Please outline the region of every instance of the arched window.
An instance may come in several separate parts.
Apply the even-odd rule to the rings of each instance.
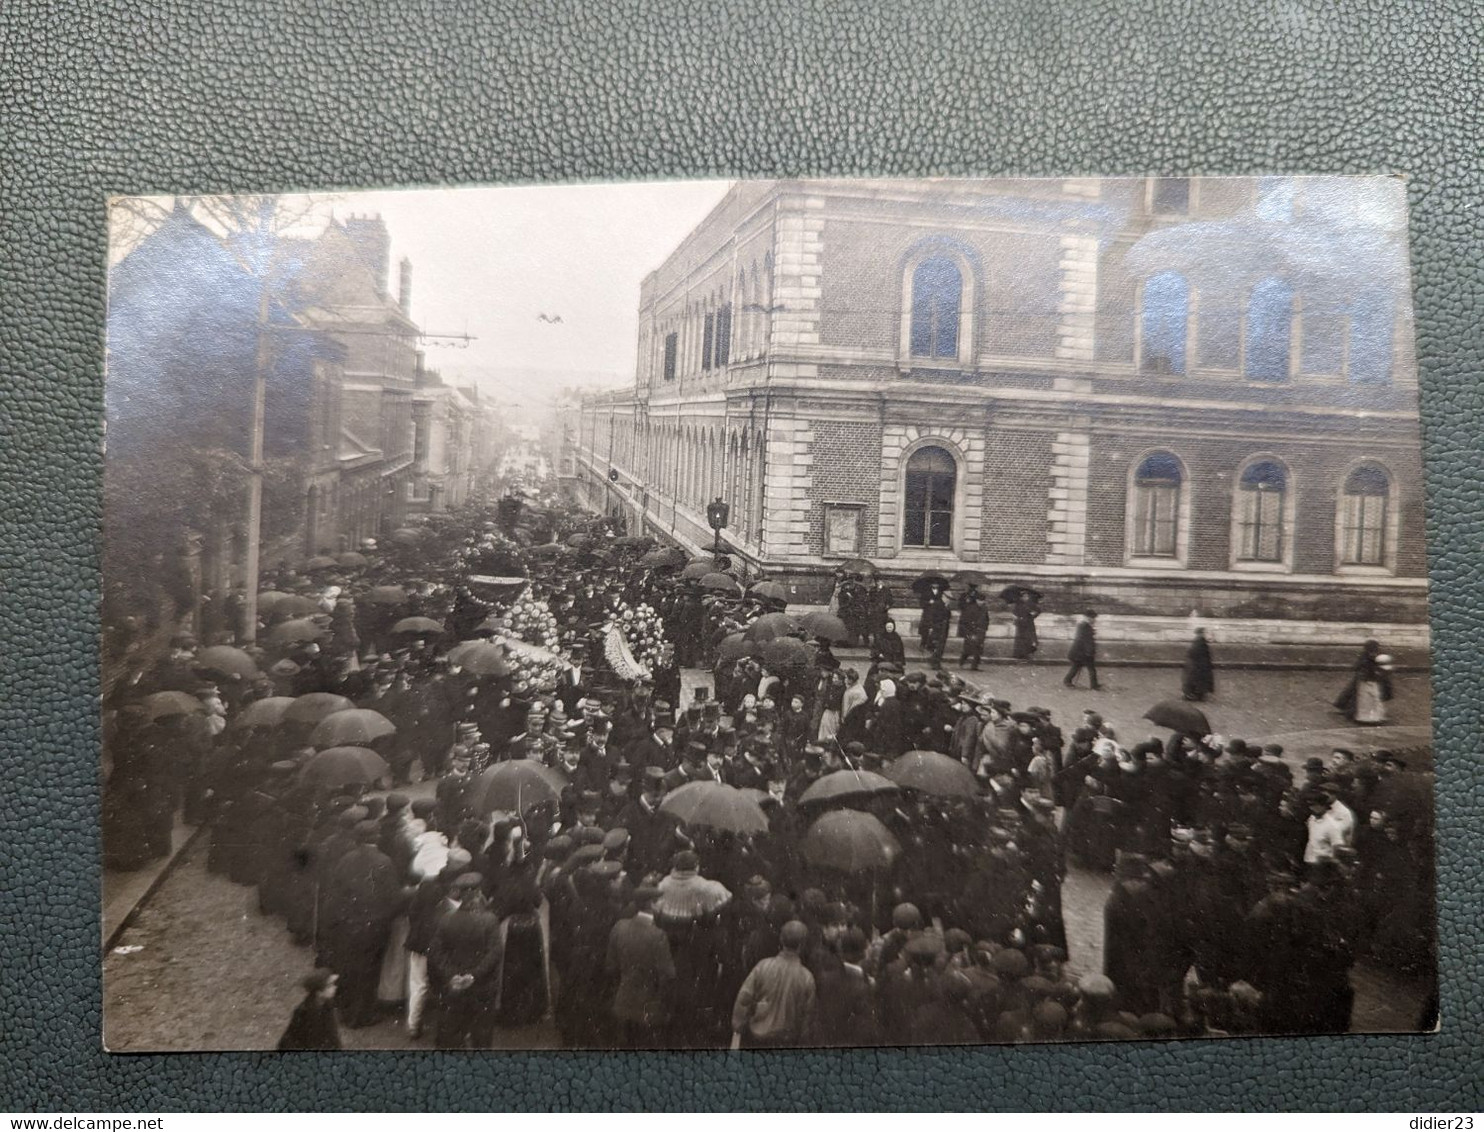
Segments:
[[[1381,566],[1386,565],[1390,496],[1390,477],[1383,469],[1374,465],[1363,465],[1351,472],[1344,483],[1341,501],[1340,536],[1342,565]]]
[[[1246,338],[1246,375],[1256,380],[1286,381],[1290,374],[1290,351],[1293,305],[1293,290],[1281,279],[1269,278],[1258,283],[1249,296]]]
[[[903,546],[949,549],[952,543],[953,514],[956,485],[956,463],[952,455],[941,447],[929,446],[918,449],[909,459],[906,467],[904,489]]]
[[[1258,460],[1247,466],[1240,476],[1237,506],[1239,531],[1238,561],[1282,563],[1286,552],[1285,528],[1288,490],[1287,473],[1280,463],[1270,460]]]
[[[1186,352],[1190,299],[1188,282],[1180,273],[1166,271],[1151,277],[1144,283],[1141,312],[1141,366],[1144,370],[1157,373],[1182,374],[1186,373]]]
[[[1179,521],[1183,472],[1179,461],[1170,453],[1158,452],[1146,457],[1135,472],[1134,485],[1133,554],[1142,557],[1175,557],[1178,552]]]
[[[963,280],[957,265],[947,257],[937,256],[922,261],[915,269],[912,276],[910,352],[913,357],[938,358],[958,358],[959,327]]]

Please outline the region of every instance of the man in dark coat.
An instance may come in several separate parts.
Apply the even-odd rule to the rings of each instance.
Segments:
[[[368,820],[358,823],[354,830],[358,844],[341,858],[331,870],[323,903],[324,937],[328,966],[340,976],[340,992],[345,1023],[354,1029],[376,1021],[377,992],[381,965],[392,922],[402,909],[404,895],[394,863],[375,846],[381,831],[378,822]]]
[[[487,1049],[491,1045],[495,1009],[498,1004],[498,973],[501,954],[499,919],[490,911],[480,891],[484,880],[479,873],[465,873],[454,881],[449,896],[456,907],[443,917],[433,936],[428,955],[430,978],[440,1005],[436,1044],[442,1049]]]
[[[988,627],[988,610],[977,587],[971,584],[959,603],[959,619],[958,634],[963,641],[963,647],[959,664],[960,668],[968,667],[976,671],[980,669],[983,649]]]
[[[624,750],[624,757],[637,771],[650,766],[665,770],[672,768],[676,761],[673,742],[675,729],[673,716],[665,712],[653,715],[652,730],[630,742]]]
[[[875,986],[862,967],[867,948],[864,933],[858,928],[849,928],[838,943],[840,964],[826,967],[817,977],[818,998],[815,1032],[820,1045],[834,1047],[856,1047],[877,1045],[882,1041],[881,1029],[877,1018]]]
[[[1091,690],[1100,690],[1096,667],[1097,650],[1094,624],[1097,614],[1092,610],[1087,610],[1079,618],[1075,628],[1073,640],[1068,652],[1069,669],[1063,681],[1066,687],[1074,686],[1075,680],[1084,668],[1088,671]]]
[[[949,632],[951,616],[949,608],[944,601],[942,587],[936,585],[929,588],[928,593],[923,602],[920,634],[923,647],[929,655],[929,663],[935,669],[940,668]]]
[[[424,1015],[430,1000],[436,1010],[438,988],[430,977],[428,958],[436,933],[444,918],[459,907],[458,898],[450,895],[454,881],[467,870],[472,858],[467,851],[457,847],[449,851],[446,865],[439,874],[424,881],[412,895],[408,910],[409,928],[405,946],[409,954],[409,985],[407,1009],[408,1036],[414,1040],[421,1036]]]
[[[1197,628],[1185,658],[1182,680],[1182,693],[1186,700],[1199,702],[1214,692],[1214,666],[1211,650],[1203,628]]]
[[[635,891],[633,898],[636,909],[635,914],[614,924],[607,941],[606,966],[609,976],[617,982],[611,1008],[618,1025],[620,1047],[626,1049],[651,1049],[661,1041],[671,1008],[671,991],[676,975],[668,934],[654,923],[653,905],[659,889],[645,887]]]

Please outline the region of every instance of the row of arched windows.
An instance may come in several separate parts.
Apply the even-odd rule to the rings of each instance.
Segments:
[[[1136,327],[1137,366],[1147,372],[1185,376],[1192,367],[1235,370],[1256,381],[1286,381],[1296,372],[1349,377],[1356,382],[1384,382],[1390,379],[1393,342],[1393,306],[1386,291],[1366,289],[1344,302],[1306,309],[1289,282],[1272,276],[1253,284],[1240,311],[1208,309],[1203,339],[1199,339],[1201,314],[1187,278],[1177,271],[1163,271],[1144,280],[1140,288]],[[966,288],[965,265],[952,255],[933,252],[911,266],[908,282],[906,342],[908,358],[930,361],[965,360],[970,348],[963,333]]]
[[[682,312],[660,324],[650,349],[654,351],[651,362],[659,371],[664,381],[723,368],[735,361],[748,361],[763,354],[767,339],[767,316],[771,312],[773,263],[770,252],[759,261],[740,267],[729,291],[726,287],[688,304]]]
[[[1277,458],[1259,457],[1245,464],[1237,476],[1233,506],[1234,559],[1237,563],[1280,564],[1289,562],[1294,516],[1290,471]],[[1188,515],[1187,478],[1182,462],[1170,452],[1158,451],[1145,455],[1133,469],[1130,484],[1128,554],[1132,558],[1182,559]],[[948,449],[930,444],[913,452],[904,470],[901,524],[902,545],[909,548],[952,549],[959,463]],[[1338,565],[1359,567],[1385,567],[1389,562],[1393,511],[1391,475],[1379,464],[1367,463],[1352,469],[1343,482],[1337,505]]]

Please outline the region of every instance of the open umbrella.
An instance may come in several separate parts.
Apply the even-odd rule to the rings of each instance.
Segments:
[[[896,838],[874,815],[854,810],[839,810],[822,816],[811,825],[800,846],[803,857],[812,864],[850,874],[855,874],[888,868],[900,854],[900,846]]]
[[[822,777],[809,786],[799,799],[799,805],[824,803],[898,792],[899,788],[893,781],[873,772],[849,769],[832,772]]]
[[[309,744],[320,749],[345,745],[363,745],[396,733],[396,727],[386,717],[375,711],[367,709],[349,709],[333,713],[323,718],[310,735]]]
[[[392,531],[390,537],[393,542],[403,546],[411,546],[420,541],[422,534],[417,528],[403,527]]]
[[[640,566],[655,568],[679,568],[688,564],[688,557],[685,552],[675,547],[661,547],[648,551],[640,560]]]
[[[325,570],[338,569],[340,565],[336,558],[326,555],[317,555],[306,561],[301,569],[307,573],[311,573]]]
[[[785,613],[774,612],[765,614],[751,622],[743,632],[744,639],[754,642],[762,642],[789,636],[799,630],[799,624],[796,619]]]
[[[762,642],[758,647],[757,655],[771,668],[808,665],[814,657],[810,646],[795,638],[780,637]]]
[[[299,780],[303,783],[331,787],[355,784],[370,785],[388,774],[389,768],[385,760],[373,750],[359,746],[347,745],[328,748],[310,757],[299,770]]]
[[[171,717],[204,712],[205,706],[199,699],[187,693],[179,691],[163,691],[144,697],[143,705],[147,718],[152,722]]]
[[[334,713],[354,708],[354,702],[346,697],[327,692],[314,692],[299,696],[281,714],[281,722],[315,725],[328,716]]]
[[[372,604],[381,605],[398,605],[404,603],[408,597],[406,590],[399,586],[383,585],[371,588],[365,595],[365,600]]]
[[[348,568],[363,568],[369,565],[369,560],[361,553],[353,551],[347,551],[337,556],[337,560],[340,566]]]
[[[1144,718],[1152,722],[1157,726],[1167,728],[1176,732],[1204,736],[1212,733],[1211,725],[1203,712],[1192,704],[1181,700],[1167,700],[1154,705],[1145,713]]]
[[[498,678],[510,675],[510,666],[501,647],[488,641],[466,641],[453,648],[448,655],[449,662],[467,670],[477,676]]]
[[[469,786],[464,797],[464,804],[477,814],[484,815],[497,811],[524,813],[531,807],[544,803],[559,803],[567,781],[561,773],[533,759],[518,759],[498,763],[481,772]]]
[[[743,633],[731,633],[718,644],[716,656],[719,661],[733,661],[753,654],[754,648],[753,644],[745,639]]]
[[[231,721],[231,727],[235,729],[276,726],[280,722],[286,711],[295,701],[294,697],[274,696],[254,701],[237,714]]]
[[[444,632],[444,626],[439,622],[427,617],[416,616],[401,619],[392,626],[391,632],[396,635],[404,634],[417,636],[440,635]]]
[[[978,570],[965,569],[955,572],[951,580],[957,584],[966,585],[986,586],[990,583],[988,577]]]
[[[259,591],[257,598],[257,607],[260,615],[266,615],[274,610],[279,602],[296,596],[282,591],[272,590]]]
[[[678,787],[667,795],[660,808],[686,824],[741,834],[767,832],[768,819],[756,801],[732,787],[717,782],[693,782]]]
[[[855,557],[842,562],[838,568],[846,574],[868,575],[876,575],[880,570],[871,562],[863,558]]]
[[[1014,604],[1024,597],[1030,600],[1040,600],[1043,594],[1031,587],[1019,584],[1011,584],[1000,590],[999,597],[1007,603]]]
[[[850,634],[842,619],[835,615],[821,611],[806,613],[800,620],[800,625],[810,637],[822,637],[834,643],[844,643],[848,641]]]
[[[708,559],[699,559],[686,564],[680,574],[680,579],[699,581],[714,572],[714,563]]]
[[[280,622],[290,619],[314,616],[322,612],[318,602],[308,597],[292,594],[283,594],[266,610],[260,605],[260,615],[270,622]]]
[[[703,589],[732,596],[740,595],[742,591],[740,584],[730,576],[719,572],[711,572],[702,577],[700,583]]]
[[[233,646],[217,645],[202,650],[193,659],[192,664],[199,671],[225,677],[238,677],[242,679],[254,679],[259,673],[254,661],[246,652]]]
[[[926,572],[913,582],[910,587],[912,591],[924,597],[933,589],[947,589],[950,585],[949,580],[941,574],[936,572]]]
[[[948,756],[934,751],[914,750],[906,753],[884,768],[883,775],[901,787],[944,797],[972,797],[978,793],[979,785],[974,775],[966,765]]]
[[[581,550],[591,548],[595,541],[592,535],[581,533],[576,533],[571,535],[565,540],[568,547]]]
[[[297,645],[321,640],[329,636],[329,631],[306,617],[283,622],[270,630],[267,640],[270,646],[281,649],[290,648]]]
[[[786,589],[781,583],[774,581],[762,581],[751,586],[748,591],[749,595],[757,599],[776,602],[787,603],[788,599],[788,593]]]
[[[539,558],[554,558],[563,556],[569,552],[569,547],[557,542],[551,542],[534,547],[528,552],[533,556]]]

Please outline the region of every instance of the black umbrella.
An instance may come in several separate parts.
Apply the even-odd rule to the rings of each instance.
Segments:
[[[1144,718],[1159,726],[1176,732],[1201,736],[1212,734],[1212,728],[1205,714],[1190,703],[1179,700],[1167,700],[1155,705],[1145,713]]]
[[[1021,600],[1022,596],[1033,601],[1039,601],[1042,596],[1040,592],[1030,587],[1018,584],[1012,584],[1001,590],[999,595],[1002,600],[1012,604]]]
[[[848,574],[873,575],[879,573],[878,569],[873,563],[866,559],[857,557],[849,559],[839,565],[838,569]]]
[[[982,572],[975,570],[960,570],[954,574],[952,580],[957,583],[967,585],[985,586],[989,584],[989,579]]]
[[[949,589],[949,580],[940,573],[929,572],[923,574],[911,584],[910,588],[920,596],[926,597],[932,589]]]

